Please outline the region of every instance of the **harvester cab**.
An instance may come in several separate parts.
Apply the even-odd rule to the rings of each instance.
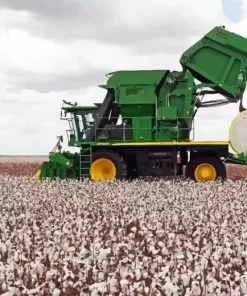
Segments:
[[[63,101],[64,105],[62,106],[61,115],[60,119],[68,121],[69,125],[69,130],[67,130],[67,136],[69,140],[69,146],[76,146],[78,142],[87,142],[89,134],[94,131],[94,123],[96,119],[98,111],[98,106],[94,105],[95,106],[78,106],[78,103],[73,104]]]
[[[180,61],[182,67],[182,71],[158,70],[142,70],[118,71],[107,74],[107,84],[99,86],[106,90],[106,96],[102,103],[96,103],[92,106],[80,106],[64,101],[61,112],[61,120],[68,120],[69,126],[67,132],[68,146],[80,148],[80,153],[57,152],[50,154],[50,161],[45,163],[41,167],[40,179],[53,177],[82,179],[88,177],[94,179],[106,179],[121,178],[131,175],[134,171],[137,176],[149,175],[177,175],[182,173],[182,166],[186,165],[187,175],[197,180],[209,175],[212,180],[225,175],[225,167],[222,158],[226,162],[236,162],[233,156],[227,152],[229,141],[217,142],[194,142],[194,118],[199,108],[219,106],[240,101],[239,112],[245,111],[242,101],[246,86],[247,72],[247,39],[228,31],[223,27],[216,27],[182,54]],[[203,97],[208,94],[219,94],[225,98],[204,102]],[[203,166],[204,173],[199,169],[195,178],[196,166],[202,161],[211,163]],[[240,163],[247,164],[247,159],[242,154]],[[242,147],[238,142],[238,147]]]

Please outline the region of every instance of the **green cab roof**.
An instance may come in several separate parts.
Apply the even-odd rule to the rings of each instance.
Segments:
[[[100,85],[100,87],[107,89],[113,89],[120,85],[135,85],[139,84],[146,85],[157,85],[161,80],[164,76],[170,72],[169,70],[131,70],[127,71],[118,71],[106,74],[107,77],[110,76],[108,80],[106,85]]]

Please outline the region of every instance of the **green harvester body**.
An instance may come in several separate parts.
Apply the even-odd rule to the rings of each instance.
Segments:
[[[92,174],[91,169],[95,154],[105,151],[116,153],[125,160],[127,166],[133,168],[140,175],[177,175],[179,171],[176,166],[180,164],[177,159],[178,152],[183,155],[181,165],[186,165],[197,156],[206,157],[215,155],[219,158],[224,158],[225,163],[247,164],[247,158],[244,154],[236,155],[229,153],[229,142],[194,142],[194,118],[199,108],[213,106],[240,101],[240,112],[244,111],[242,100],[246,86],[247,72],[247,39],[228,31],[223,27],[216,27],[182,54],[180,61],[182,67],[182,71],[156,70],[120,71],[107,74],[108,81],[100,87],[106,90],[106,96],[103,103],[96,103],[92,106],[80,106],[66,102],[61,111],[61,120],[68,120],[70,128],[67,130],[68,146],[80,148],[78,153],[63,152],[59,149],[62,138],[60,137],[58,143],[49,156],[49,161],[41,164],[40,178],[60,179],[71,178],[79,179],[90,178]],[[218,94],[224,97],[224,101],[201,102],[204,94]],[[184,154],[189,152],[191,156],[190,160]]]

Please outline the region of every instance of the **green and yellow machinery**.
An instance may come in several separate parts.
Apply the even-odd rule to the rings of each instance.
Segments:
[[[141,176],[175,176],[182,175],[185,166],[185,177],[200,181],[226,178],[225,163],[247,164],[246,151],[239,151],[235,155],[229,152],[230,141],[194,141],[194,119],[198,109],[204,107],[219,106],[230,103],[240,102],[239,112],[245,112],[242,102],[243,94],[246,88],[247,68],[247,39],[228,31],[223,27],[216,27],[182,54],[180,61],[182,67],[182,71],[156,70],[122,71],[107,74],[107,83],[99,86],[107,91],[103,103],[96,103],[91,106],[81,106],[64,101],[61,112],[61,119],[68,121],[69,127],[67,131],[68,141],[68,146],[80,148],[78,153],[72,153],[60,150],[63,137],[59,137],[57,145],[49,155],[49,161],[43,163],[33,178],[37,179],[72,178],[80,180],[87,178],[97,181],[129,178]],[[202,102],[203,96],[212,94],[221,94],[222,99]]]

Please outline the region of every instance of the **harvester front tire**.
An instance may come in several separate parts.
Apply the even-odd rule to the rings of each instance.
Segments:
[[[221,160],[220,158],[209,156],[204,156],[200,157],[200,156],[191,161],[186,167],[185,174],[185,178],[190,178],[197,182],[208,181],[216,181],[214,180],[220,179],[225,180],[226,178],[226,169],[224,164]]]
[[[91,174],[91,178],[93,181],[114,180],[114,179],[119,180],[125,179],[127,176],[127,166],[125,160],[117,153],[111,151],[101,150],[103,151],[98,151],[93,153],[92,158],[92,163],[90,172]]]

